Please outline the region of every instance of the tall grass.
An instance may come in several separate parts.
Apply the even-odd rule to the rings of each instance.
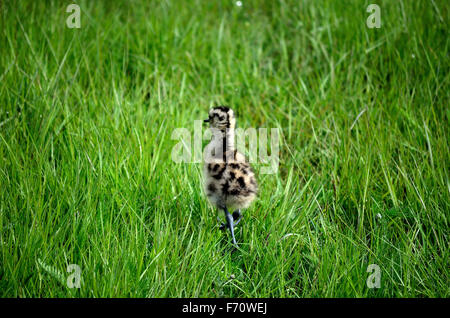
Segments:
[[[449,297],[449,91],[449,6],[447,1],[379,1],[382,23],[380,30],[366,27],[368,1],[319,1],[244,1],[240,8],[232,1],[3,1],[0,7],[0,294],[6,297]],[[283,130],[278,174],[258,174],[260,165],[255,165],[261,193],[238,226],[236,236],[242,250],[230,254],[230,237],[218,230],[215,210],[204,199],[201,183],[201,164],[176,164],[170,159],[173,146],[179,141],[170,139],[175,128],[185,127],[192,131],[194,120],[204,119],[211,105],[228,104],[238,113],[238,127],[278,127]],[[69,289],[59,277],[71,275],[65,271],[70,263],[81,267],[81,289]],[[73,2],[81,6],[81,29],[68,29],[66,7]],[[381,288],[369,289],[366,283],[370,263],[381,268]]]

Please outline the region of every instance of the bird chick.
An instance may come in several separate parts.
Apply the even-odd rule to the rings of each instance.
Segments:
[[[230,231],[234,246],[238,247],[234,235],[234,228],[239,222],[242,216],[241,209],[247,208],[256,197],[258,189],[254,173],[248,162],[246,162],[245,157],[235,149],[234,141],[236,121],[233,110],[225,106],[217,106],[209,110],[209,118],[203,121],[209,123],[213,135],[211,141],[206,147],[204,161],[205,193],[210,202],[225,213],[226,225],[223,223],[221,228],[227,227]],[[234,211],[231,216],[229,210]]]

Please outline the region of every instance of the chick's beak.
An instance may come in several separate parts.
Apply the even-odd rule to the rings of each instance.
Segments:
[[[211,120],[207,119],[206,119],[202,122],[207,123]]]

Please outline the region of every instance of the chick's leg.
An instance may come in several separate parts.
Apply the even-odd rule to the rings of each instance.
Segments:
[[[237,245],[234,234],[234,223],[232,215],[229,212],[225,206],[224,211],[227,224],[227,227],[229,228],[232,238],[233,244],[236,248],[237,246]]]

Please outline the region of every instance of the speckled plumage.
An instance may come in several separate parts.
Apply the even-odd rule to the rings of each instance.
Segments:
[[[235,119],[233,110],[224,106],[213,107],[209,112],[209,118],[204,122],[209,122],[210,126],[213,131],[213,135],[210,143],[207,147],[204,166],[205,188],[205,192],[207,197],[211,203],[220,209],[224,210],[227,218],[228,209],[237,210],[233,214],[234,219],[240,216],[240,209],[247,208],[256,197],[258,189],[256,179],[253,170],[243,155],[236,150],[234,146],[234,139]],[[234,224],[232,224],[230,229],[235,244],[233,229]]]
[[[240,153],[236,152],[236,156],[225,162],[221,159],[217,159],[212,163],[205,164],[205,191],[207,196],[211,203],[220,208],[226,207],[230,209],[243,209],[248,207],[255,198],[257,193],[257,186],[254,174],[250,166]]]

